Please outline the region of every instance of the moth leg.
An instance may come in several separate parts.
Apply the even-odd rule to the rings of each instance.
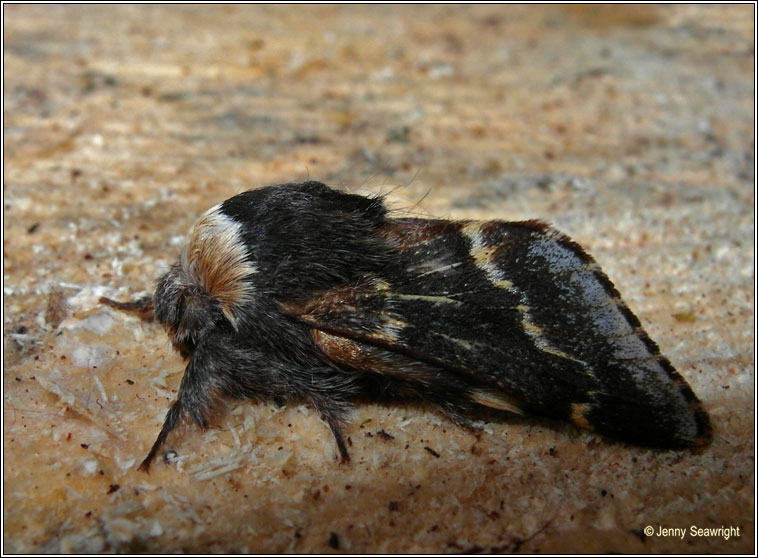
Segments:
[[[181,383],[176,401],[172,404],[166,415],[162,428],[148,454],[139,466],[139,470],[149,472],[150,465],[170,433],[179,423],[183,417],[189,417],[203,430],[208,429],[210,411],[213,405],[213,392],[204,380],[197,363],[197,359],[193,358],[188,365]]]
[[[165,441],[168,435],[176,426],[183,413],[182,403],[180,396],[171,406],[167,414],[162,428],[158,436],[145,459],[141,463],[138,469],[145,472],[149,473],[149,467],[155,456]]]
[[[314,398],[312,401],[313,405],[330,428],[333,434],[339,450],[341,464],[349,463],[350,458],[341,428],[344,423],[344,415],[345,409],[340,405],[328,400]]]
[[[100,303],[111,307],[121,311],[137,314],[141,319],[149,321],[153,319],[154,311],[154,301],[152,296],[147,296],[133,301],[123,302],[115,301],[106,297],[101,297],[99,300]]]
[[[472,417],[475,413],[478,407],[468,402],[452,397],[448,394],[441,394],[430,398],[444,415],[457,426],[462,428],[474,434],[482,430],[474,425]]]
[[[457,426],[472,432],[479,430],[473,423],[469,417],[463,415],[460,409],[456,407],[441,406],[441,410],[447,418],[453,422]]]

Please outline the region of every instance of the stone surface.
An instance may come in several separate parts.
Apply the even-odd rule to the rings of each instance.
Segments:
[[[523,552],[736,553],[754,550],[754,6],[312,6],[83,6],[4,5],[4,546],[6,552]],[[428,407],[361,405],[350,414],[351,465],[338,465],[333,438],[308,407],[230,402],[207,433],[191,427],[172,438],[149,476],[137,471],[177,390],[183,367],[160,328],[98,306],[99,295],[125,299],[151,290],[154,278],[177,256],[191,224],[205,209],[244,189],[309,177],[364,192],[387,192],[399,212],[455,218],[547,219],[594,254],[653,337],[703,401],[714,422],[714,442],[701,452],[662,452],[619,444],[564,425],[529,419],[489,421],[478,435],[456,427]],[[740,535],[645,536],[644,528],[739,527]]]

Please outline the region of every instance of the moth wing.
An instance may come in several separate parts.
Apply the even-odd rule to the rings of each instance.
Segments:
[[[358,282],[321,292],[305,302],[284,304],[285,312],[313,328],[314,340],[328,358],[357,370],[422,382],[463,379],[470,388],[468,398],[483,405],[568,419],[580,426],[635,443],[665,447],[682,447],[706,443],[711,435],[708,417],[694,393],[650,339],[597,263],[569,238],[540,222],[461,222],[405,219],[388,221],[381,233],[397,249],[394,261],[380,276],[369,276]]]

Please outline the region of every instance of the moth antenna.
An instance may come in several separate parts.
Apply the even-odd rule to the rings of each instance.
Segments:
[[[117,310],[135,314],[145,321],[152,321],[154,318],[154,300],[152,296],[147,296],[136,300],[124,302],[115,301],[106,297],[100,297],[99,303],[109,306]]]

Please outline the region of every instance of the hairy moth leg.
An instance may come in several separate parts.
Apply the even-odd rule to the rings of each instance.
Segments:
[[[149,473],[149,467],[155,456],[165,441],[168,435],[176,426],[183,413],[183,408],[180,396],[171,406],[166,415],[163,426],[158,436],[145,459],[141,463],[138,469]]]
[[[196,358],[193,358],[188,365],[180,385],[178,396],[167,413],[161,430],[148,454],[139,466],[139,470],[148,472],[151,463],[169,435],[184,417],[189,417],[203,430],[208,429],[210,412],[213,405],[213,396],[215,392],[210,384],[211,376],[203,373]]]
[[[333,434],[339,450],[341,463],[349,463],[350,458],[341,428],[344,424],[344,415],[346,411],[346,405],[337,401],[319,397],[312,397],[311,401],[313,405],[319,413],[321,417],[327,424]]]

